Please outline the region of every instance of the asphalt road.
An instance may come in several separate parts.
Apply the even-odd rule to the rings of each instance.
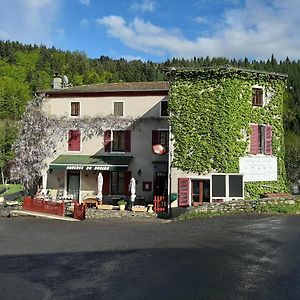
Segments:
[[[26,218],[0,219],[0,299],[39,299],[217,299],[300,299],[300,216],[252,216],[222,217],[192,220],[187,222],[176,222],[166,223],[148,220],[143,222],[132,219],[89,220],[77,223],[52,220]]]

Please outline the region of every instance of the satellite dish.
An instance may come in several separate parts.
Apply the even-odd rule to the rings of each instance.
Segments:
[[[65,74],[63,77],[63,82],[64,86],[67,86],[69,82],[68,78]]]

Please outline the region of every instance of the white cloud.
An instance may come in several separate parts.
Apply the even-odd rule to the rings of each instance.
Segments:
[[[0,38],[4,39],[15,40],[25,43],[31,43],[51,45],[56,32],[55,23],[56,18],[59,13],[59,0],[12,0],[1,3],[0,34]]]
[[[78,0],[81,4],[86,5],[90,5],[91,1],[90,3],[90,0]]]
[[[98,23],[105,26],[109,35],[118,39],[128,47],[147,53],[159,55],[167,55],[172,57],[215,56],[224,56],[230,58],[242,58],[246,56],[250,58],[263,59],[270,57],[272,53],[278,58],[284,58],[288,56],[291,58],[299,58],[300,50],[300,38],[297,31],[300,25],[300,1],[296,0],[270,0],[266,2],[259,0],[246,0],[244,7],[227,10],[219,23],[214,26],[215,31],[207,35],[203,36],[199,35],[196,39],[192,40],[185,37],[180,29],[174,30],[160,27],[139,18],[135,18],[132,22],[128,22],[120,16],[108,16],[98,19]],[[199,19],[198,21],[203,21],[206,19]]]
[[[148,0],[144,0],[141,2],[135,2],[131,4],[130,9],[134,11],[141,11],[143,13],[148,11],[149,12],[153,12],[155,9],[156,3],[154,1]]]
[[[201,24],[209,24],[210,22],[207,18],[200,16],[199,16],[195,18],[195,22]]]

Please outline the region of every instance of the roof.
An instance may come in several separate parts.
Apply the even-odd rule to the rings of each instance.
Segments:
[[[109,93],[122,92],[122,93],[126,92],[130,93],[141,92],[163,92],[167,94],[169,89],[169,83],[166,81],[155,81],[151,82],[131,82],[111,83],[107,83],[87,85],[78,86],[59,89],[43,90],[37,92],[40,93],[44,93],[54,95],[76,94]]]
[[[245,73],[262,74],[269,75],[274,77],[278,77],[280,78],[285,79],[289,76],[286,74],[278,73],[274,72],[270,72],[252,69],[243,68],[227,65],[225,66],[204,66],[200,68],[179,67],[177,68],[171,67],[166,69],[166,73],[169,75],[187,72],[194,73],[202,73],[206,71],[228,70],[234,72],[241,73]]]
[[[133,156],[110,156],[112,155],[107,156],[73,155],[61,155],[51,162],[49,168],[56,169],[81,170],[99,171],[104,170],[127,170],[129,164],[133,158]]]

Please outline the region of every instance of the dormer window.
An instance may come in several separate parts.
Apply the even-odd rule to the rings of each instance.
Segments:
[[[71,102],[71,116],[80,116],[80,102]]]
[[[258,106],[262,107],[264,104],[264,89],[261,87],[253,87],[252,90],[252,105],[254,106]]]

